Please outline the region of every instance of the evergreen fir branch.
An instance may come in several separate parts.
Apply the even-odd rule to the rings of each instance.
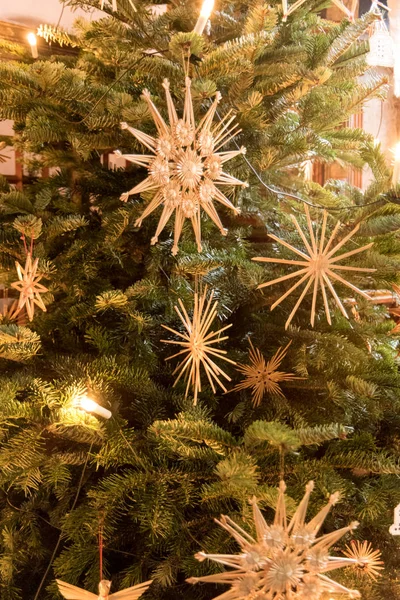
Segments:
[[[237,447],[238,443],[233,436],[216,425],[204,419],[200,419],[194,420],[182,413],[181,413],[176,420],[157,421],[151,426],[150,431],[156,437],[168,443],[170,441],[179,441],[189,443],[196,443],[205,444],[219,454],[223,455],[231,448]]]
[[[335,468],[350,470],[356,470],[366,475],[370,474],[385,475],[389,474],[398,475],[400,472],[400,466],[397,461],[386,452],[375,453],[367,452],[360,450],[329,452],[326,457]]]
[[[349,431],[349,428],[339,424],[333,424],[329,425],[325,425],[305,428],[295,430],[297,435],[300,439],[301,445],[308,446],[315,444],[319,445],[327,441],[333,440],[338,438],[342,439],[346,437]]]
[[[353,23],[346,26],[341,34],[335,40],[332,44],[327,55],[327,65],[336,65],[340,59],[368,28],[371,23],[377,18],[373,13],[368,12]]]
[[[0,357],[13,361],[22,362],[30,359],[40,351],[41,347],[40,338],[36,333],[25,327],[21,327],[14,325],[0,325]]]
[[[284,453],[296,451],[302,443],[297,433],[285,425],[278,422],[254,421],[246,430],[244,436],[244,443],[247,448],[256,448],[261,445],[265,447],[266,444],[270,445],[271,447]]]

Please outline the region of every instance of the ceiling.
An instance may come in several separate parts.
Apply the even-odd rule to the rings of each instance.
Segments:
[[[36,27],[43,22],[52,25],[56,25],[59,21],[62,10],[62,3],[58,0],[0,0],[0,21],[5,21],[13,23],[17,23],[29,27]],[[92,13],[85,12],[79,9],[73,11],[69,8],[65,6],[59,25],[62,29],[71,29],[73,23],[76,18],[80,16],[85,16],[86,18],[97,17],[103,13],[94,9]]]

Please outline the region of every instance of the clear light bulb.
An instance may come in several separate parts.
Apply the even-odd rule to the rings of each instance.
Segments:
[[[92,399],[85,394],[77,398],[74,402],[75,406],[89,413],[93,413],[106,419],[110,419],[112,415],[111,411],[101,406]]]
[[[201,35],[203,32],[207,22],[212,12],[214,5],[214,0],[204,0],[201,9],[200,14],[193,31],[198,34]]]
[[[204,0],[200,13],[201,16],[204,17],[209,18],[213,10],[214,4],[214,0]]]
[[[36,36],[33,32],[29,32],[27,36],[27,39],[29,44],[31,48],[32,56],[34,58],[38,58],[37,40]]]

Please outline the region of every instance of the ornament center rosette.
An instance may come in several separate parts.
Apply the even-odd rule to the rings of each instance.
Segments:
[[[207,112],[196,126],[191,91],[191,80],[186,78],[183,118],[178,118],[171,94],[168,80],[164,80],[163,87],[165,91],[168,111],[168,124],[164,119],[152,101],[148,90],[143,91],[143,97],[147,104],[157,129],[157,137],[150,136],[122,122],[121,127],[128,130],[139,141],[151,151],[151,155],[118,154],[134,164],[148,168],[148,177],[129,191],[121,195],[121,200],[126,202],[131,195],[152,191],[154,196],[134,225],[140,227],[144,219],[161,206],[162,211],[156,232],[151,241],[154,245],[173,213],[175,213],[174,242],[172,250],[174,256],[178,251],[178,245],[185,219],[191,220],[198,251],[202,251],[201,236],[201,210],[203,210],[219,229],[223,236],[227,233],[216,210],[214,202],[218,202],[232,210],[235,214],[239,214],[239,209],[235,207],[218,186],[239,186],[246,187],[247,183],[243,182],[224,171],[224,163],[245,152],[244,146],[238,150],[224,151],[220,150],[242,131],[234,121],[235,117],[230,112],[218,122],[214,123],[214,117],[222,95],[217,91],[214,100]]]

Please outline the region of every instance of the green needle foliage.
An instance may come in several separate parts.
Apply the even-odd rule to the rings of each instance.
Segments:
[[[317,511],[334,490],[343,497],[326,522],[326,532],[358,518],[363,523],[354,535],[382,549],[387,569],[379,582],[355,581],[355,573],[344,573],[343,582],[364,592],[366,600],[399,599],[399,544],[388,533],[396,504],[400,502],[400,381],[397,337],[388,335],[393,326],[386,309],[360,300],[349,322],[333,306],[333,327],[325,322],[322,302],[318,302],[315,329],[310,328],[311,293],[306,296],[288,332],[283,328],[299,291],[272,312],[268,307],[288,289],[287,281],[261,292],[256,285],[288,273],[287,266],[253,263],[252,256],[286,256],[267,235],[271,232],[299,248],[304,247],[289,217],[292,213],[306,227],[302,199],[310,204],[313,218],[321,218],[323,206],[330,212],[329,232],[340,218],[343,236],[359,223],[361,228],[344,250],[375,241],[372,250],[352,258],[351,264],[377,269],[367,276],[349,273],[350,280],[363,289],[381,289],[400,282],[400,191],[391,187],[391,172],[370,135],[344,125],[372,97],[385,97],[387,81],[367,66],[365,34],[374,16],[366,15],[354,23],[325,21],[319,13],[329,2],[309,0],[283,24],[280,2],[222,0],[213,15],[211,28],[203,38],[192,33],[200,7],[192,0],[171,4],[165,14],[154,16],[145,1],[118,0],[117,14],[107,5],[100,21],[78,21],[73,32],[45,29],[53,44],[70,45],[75,50],[33,62],[18,45],[3,44],[16,59],[0,62],[0,119],[14,119],[14,147],[30,155],[27,165],[30,175],[21,192],[0,181],[0,280],[7,286],[16,279],[14,263],[26,260],[23,239],[32,242],[48,292],[43,296],[48,312],[36,310],[34,322],[20,328],[4,316],[0,326],[0,596],[2,600],[47,600],[59,598],[53,579],[57,577],[95,592],[99,578],[98,535],[100,522],[104,525],[104,576],[112,578],[114,591],[153,577],[154,583],[145,597],[166,600],[212,598],[219,592],[211,586],[189,586],[184,579],[216,569],[194,559],[195,552],[236,552],[238,547],[212,520],[224,512],[248,528],[249,497],[255,494],[269,517],[273,516],[279,480],[284,471],[291,507],[301,498],[307,480],[316,480],[309,513]],[[119,128],[121,120],[152,135],[155,127],[140,92],[147,87],[161,112],[167,114],[161,81],[168,77],[177,110],[182,111],[185,68],[189,67],[196,117],[205,113],[216,90],[221,90],[220,118],[233,109],[241,129],[234,142],[247,147],[247,162],[240,157],[229,163],[229,172],[250,184],[245,191],[227,190],[242,214],[235,218],[220,206],[221,219],[230,232],[222,238],[208,218],[202,217],[204,252],[197,254],[190,225],[184,227],[179,255],[171,257],[173,222],[167,225],[157,246],[149,246],[160,214],[150,216],[139,231],[134,225],[149,197],[134,196],[124,205],[118,198],[146,176],[145,169],[107,170],[99,157],[118,148],[127,152],[146,152],[132,136]],[[212,288],[219,302],[218,327],[231,323],[228,340],[220,344],[232,361],[248,362],[248,335],[268,360],[282,346],[293,341],[281,369],[300,377],[281,384],[285,398],[266,395],[259,407],[253,407],[249,391],[214,394],[205,379],[198,406],[194,407],[182,381],[173,388],[175,361],[164,363],[171,349],[160,341],[167,335],[160,325],[181,329],[174,307],[180,297],[190,311],[196,280]],[[371,168],[375,180],[365,192],[341,181],[329,181],[325,186],[303,181],[302,164],[307,160]],[[113,412],[107,422],[75,407],[74,399],[85,393]],[[59,539],[58,552],[38,597],[37,592]],[[69,6],[98,7],[98,1],[67,0]],[[232,365],[226,366],[233,387],[241,378]],[[51,178],[37,178],[37,170],[51,167]],[[349,289],[337,286],[341,298],[350,298]]]

